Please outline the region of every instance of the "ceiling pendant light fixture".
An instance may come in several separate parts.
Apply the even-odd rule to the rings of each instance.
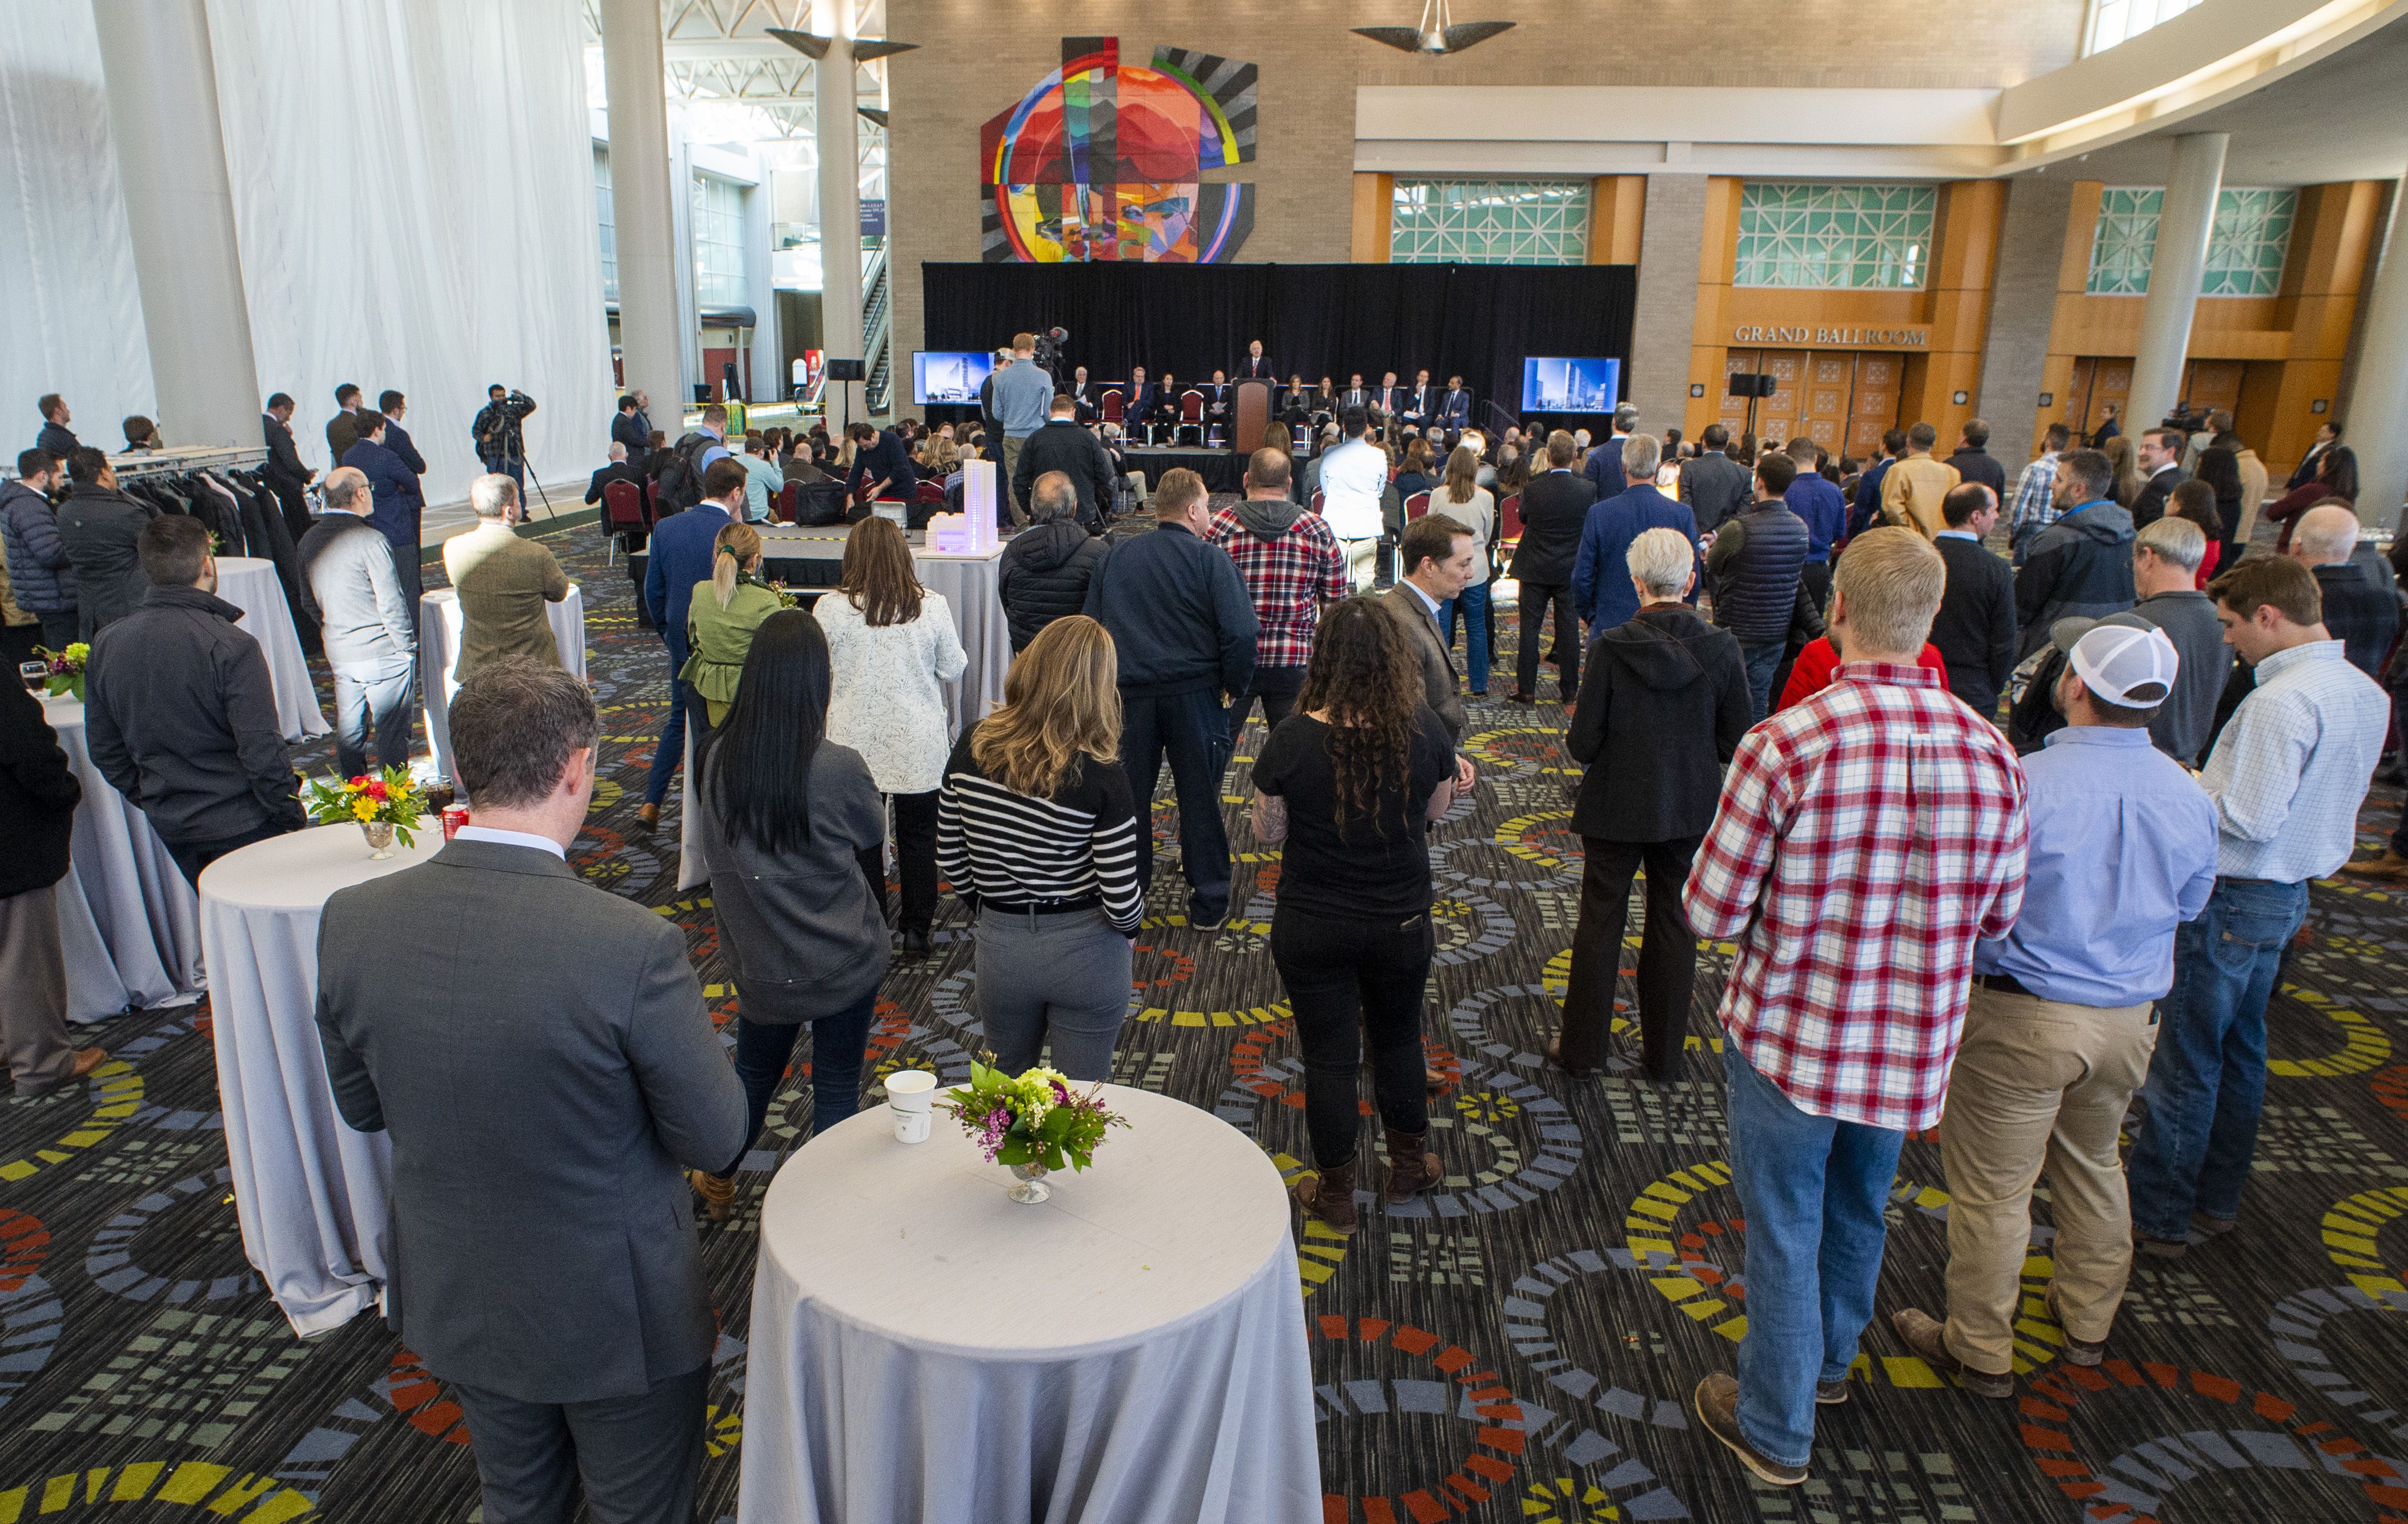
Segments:
[[[1355,27],[1353,32],[1403,51],[1440,55],[1457,53],[1515,26],[1513,22],[1449,22],[1448,0],[1425,0],[1421,22],[1416,27]]]

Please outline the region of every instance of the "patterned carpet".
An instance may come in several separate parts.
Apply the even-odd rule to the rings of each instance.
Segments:
[[[2347,884],[2321,884],[2272,1013],[2273,1079],[2243,1230],[2169,1266],[2143,1260],[2101,1371],[2064,1368],[2037,1292],[2049,1272],[2047,1205],[2037,1207],[2017,1401],[1980,1402],[1902,1353],[1885,1322],[1898,1305],[1940,1306],[1947,1193],[1934,1143],[1911,1140],[1902,1157],[1880,1307],[1848,1405],[1822,1411],[1812,1482],[1793,1492],[1756,1488],[1683,1411],[1699,1374],[1731,1366],[1746,1304],[1711,1017],[1727,947],[1699,981],[1684,1082],[1659,1090],[1624,1074],[1570,1084],[1534,1057],[1554,1026],[1578,894],[1560,710],[1472,704],[1481,785],[1434,833],[1441,934],[1426,1029],[1458,1076],[1435,1142],[1453,1174],[1426,1206],[1370,1216],[1351,1243],[1307,1230],[1298,1242],[1331,1522],[1662,1520],[2408,1520],[2408,905]],[[0,1105],[0,1518],[454,1521],[479,1517],[468,1439],[441,1385],[372,1317],[306,1344],[294,1336],[246,1265],[235,1226],[205,1008],[123,1015],[95,1030],[126,1067],[77,1094]],[[1297,1049],[1266,946],[1278,862],[1238,825],[1258,729],[1240,747],[1227,789],[1240,913],[1218,934],[1196,934],[1168,908],[1147,922],[1116,1077],[1213,1110],[1293,1170],[1305,1151]],[[552,539],[585,583],[594,685],[605,717],[605,767],[579,869],[685,927],[717,1014],[733,1014],[706,899],[673,888],[673,837],[632,823],[666,696],[666,658],[589,527]],[[945,903],[939,957],[889,978],[872,1064],[961,1073],[972,974],[958,906]],[[735,1511],[755,1220],[749,1211],[703,1240],[720,1324],[703,1519]],[[763,1164],[799,1144],[809,1111],[791,1086],[771,1114]],[[1159,906],[1178,905],[1172,807],[1158,800]],[[2400,796],[2381,788],[2361,823],[2367,841],[2389,828]],[[755,1208],[767,1170],[741,1183]]]

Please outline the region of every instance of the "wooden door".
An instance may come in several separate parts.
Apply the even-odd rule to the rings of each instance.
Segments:
[[[1746,432],[1749,398],[1729,395],[1727,383],[1719,400],[1718,418],[1735,441]],[[1762,352],[1734,350],[1727,352],[1726,376],[1756,373]]]
[[[1844,452],[1861,463],[1878,458],[1883,432],[1897,426],[1903,372],[1903,358],[1896,353],[1864,352],[1857,357]]]
[[[1756,413],[1756,435],[1760,440],[1787,440],[1797,430],[1810,356],[1804,351],[1762,351],[1761,370],[1774,378],[1775,390],[1771,395],[1760,400]]]
[[[2244,365],[2241,360],[2191,360],[2186,367],[2182,392],[2182,405],[2201,412],[2217,410],[2237,414],[2241,396]]]
[[[1798,430],[1835,457],[1844,453],[1859,357],[1855,352],[1815,352],[1807,356]]]

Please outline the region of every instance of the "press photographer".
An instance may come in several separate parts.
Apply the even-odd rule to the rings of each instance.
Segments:
[[[523,420],[538,409],[535,401],[525,394],[496,383],[488,388],[489,402],[476,416],[471,427],[475,447],[487,471],[509,475],[520,488],[522,503],[524,499]]]

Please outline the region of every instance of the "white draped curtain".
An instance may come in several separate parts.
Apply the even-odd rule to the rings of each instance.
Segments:
[[[468,428],[492,381],[525,390],[540,406],[524,428],[530,473],[544,481],[581,480],[606,454],[612,401],[580,32],[576,0],[208,0],[207,7],[261,393],[290,392],[300,404],[294,427],[305,459],[324,466],[323,424],[338,383],[361,384],[370,406],[387,387],[408,395],[406,425],[427,462],[429,501],[456,500],[480,469]]]
[[[34,403],[43,393],[61,393],[75,413],[72,427],[87,444],[122,448],[121,420],[130,412],[155,416],[154,395],[90,0],[7,0],[0,6],[0,453],[11,470],[16,453],[32,445],[40,424]]]

